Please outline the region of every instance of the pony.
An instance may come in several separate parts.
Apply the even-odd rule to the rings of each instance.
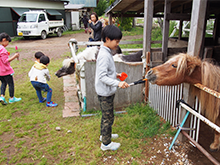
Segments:
[[[120,47],[118,46],[116,50],[112,50],[113,57],[114,61],[122,62],[140,62],[142,61],[141,57],[142,55],[142,51],[137,52],[130,55],[123,55]],[[71,58],[64,59],[62,68],[61,68],[54,74],[59,78],[66,75],[72,74],[75,72],[76,68],[76,62],[75,62],[73,57]],[[83,51],[78,53],[76,57],[78,61],[83,60],[90,61],[94,61],[98,58],[97,57],[99,51],[99,47],[95,46],[91,46],[93,47],[88,47]]]
[[[184,83],[194,84],[199,83],[220,93],[220,67],[214,64],[214,61],[206,59],[202,60],[198,57],[189,55],[184,53],[179,54],[171,57],[168,61],[161,65],[155,67],[151,69],[146,73],[145,78],[147,78],[150,83],[160,85],[166,85],[170,86],[179,84]],[[220,127],[220,99],[217,98],[201,90],[197,90],[196,87],[194,94],[198,96],[201,102],[202,110],[202,114],[208,118],[211,121]],[[210,151],[217,151],[220,147],[220,134],[216,130],[214,136],[214,140],[210,147]]]
[[[75,72],[76,62],[75,62],[73,57],[71,58],[68,57],[67,59],[64,59],[63,64],[63,66],[54,74],[59,78],[66,75],[73,74]],[[83,51],[78,53],[76,57],[78,61],[83,60],[92,61],[96,60],[96,59],[99,49],[97,46],[92,46],[94,47],[88,47]]]
[[[141,50],[139,51],[128,55],[118,54],[114,55],[113,57],[114,61],[123,62],[142,62],[142,58],[143,50]]]

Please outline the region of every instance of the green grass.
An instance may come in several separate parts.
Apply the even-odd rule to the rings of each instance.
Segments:
[[[141,27],[135,27],[137,28],[133,28],[131,31],[127,32],[129,31],[123,31],[123,36],[128,36],[143,35],[143,28]],[[152,29],[152,33],[151,40],[154,41],[162,41],[162,33],[160,28],[154,28]],[[125,45],[121,45],[119,46],[123,49],[130,48],[143,48],[143,44],[127,44]],[[162,47],[162,44],[158,44],[159,43],[155,44],[152,44],[151,47],[154,48],[158,48]],[[128,41],[143,41],[143,38],[138,38],[140,39],[134,39]]]
[[[84,29],[80,29],[80,30],[73,31],[71,30],[65,31],[61,34],[64,35],[71,34],[75,34],[84,32]]]
[[[118,133],[120,137],[115,141],[121,143],[120,149],[114,152],[104,152],[100,150],[100,140],[99,142],[100,128],[101,112],[98,111],[96,116],[89,117],[62,118],[62,112],[64,105],[63,84],[63,80],[58,78],[53,74],[61,67],[63,59],[70,53],[66,53],[59,58],[52,58],[48,67],[51,75],[51,81],[47,82],[53,88],[53,93],[52,100],[60,106],[53,108],[48,108],[43,104],[38,103],[37,96],[34,89],[29,81],[28,73],[34,61],[27,59],[23,59],[19,61],[14,60],[11,64],[15,71],[15,97],[22,97],[22,101],[4,106],[0,105],[1,112],[0,119],[0,164],[14,164],[18,165],[29,164],[27,165],[35,164],[39,165],[54,164],[62,165],[77,164],[103,164],[103,159],[110,156],[114,157],[119,163],[126,162],[132,157],[134,158],[133,164],[138,164],[143,160],[147,161],[146,155],[142,153],[148,148],[154,136],[159,137],[163,134],[170,136],[174,134],[168,123],[163,121],[155,112],[153,109],[143,103],[138,103],[126,108],[127,114],[116,114],[113,129],[113,133]],[[55,127],[61,127],[61,131],[56,131]],[[9,97],[7,87],[6,94],[7,101]],[[66,133],[69,129],[73,133]],[[42,94],[46,97],[46,92]],[[13,52],[14,48],[9,50]],[[88,114],[86,112],[82,114]]]

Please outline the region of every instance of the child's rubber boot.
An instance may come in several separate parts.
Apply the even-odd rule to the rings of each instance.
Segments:
[[[21,101],[21,98],[12,97],[14,98],[10,99],[12,98],[9,98],[9,103],[13,103]]]
[[[7,105],[7,102],[4,97],[0,97],[0,101],[2,105]]]
[[[47,102],[46,105],[48,107],[55,107],[59,105],[55,103],[51,101],[52,102]]]

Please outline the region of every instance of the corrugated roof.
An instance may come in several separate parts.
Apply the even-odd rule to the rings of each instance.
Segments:
[[[84,4],[69,4],[64,6],[66,10],[67,9],[71,9],[75,10],[80,9],[84,7]]]
[[[84,7],[97,7],[97,0],[70,0],[69,4],[84,4]]]

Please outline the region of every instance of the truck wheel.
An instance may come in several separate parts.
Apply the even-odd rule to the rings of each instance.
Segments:
[[[41,33],[41,37],[42,39],[46,39],[47,35],[45,31],[42,31]]]
[[[57,36],[60,37],[62,36],[62,32],[60,28],[59,28],[57,32]]]

